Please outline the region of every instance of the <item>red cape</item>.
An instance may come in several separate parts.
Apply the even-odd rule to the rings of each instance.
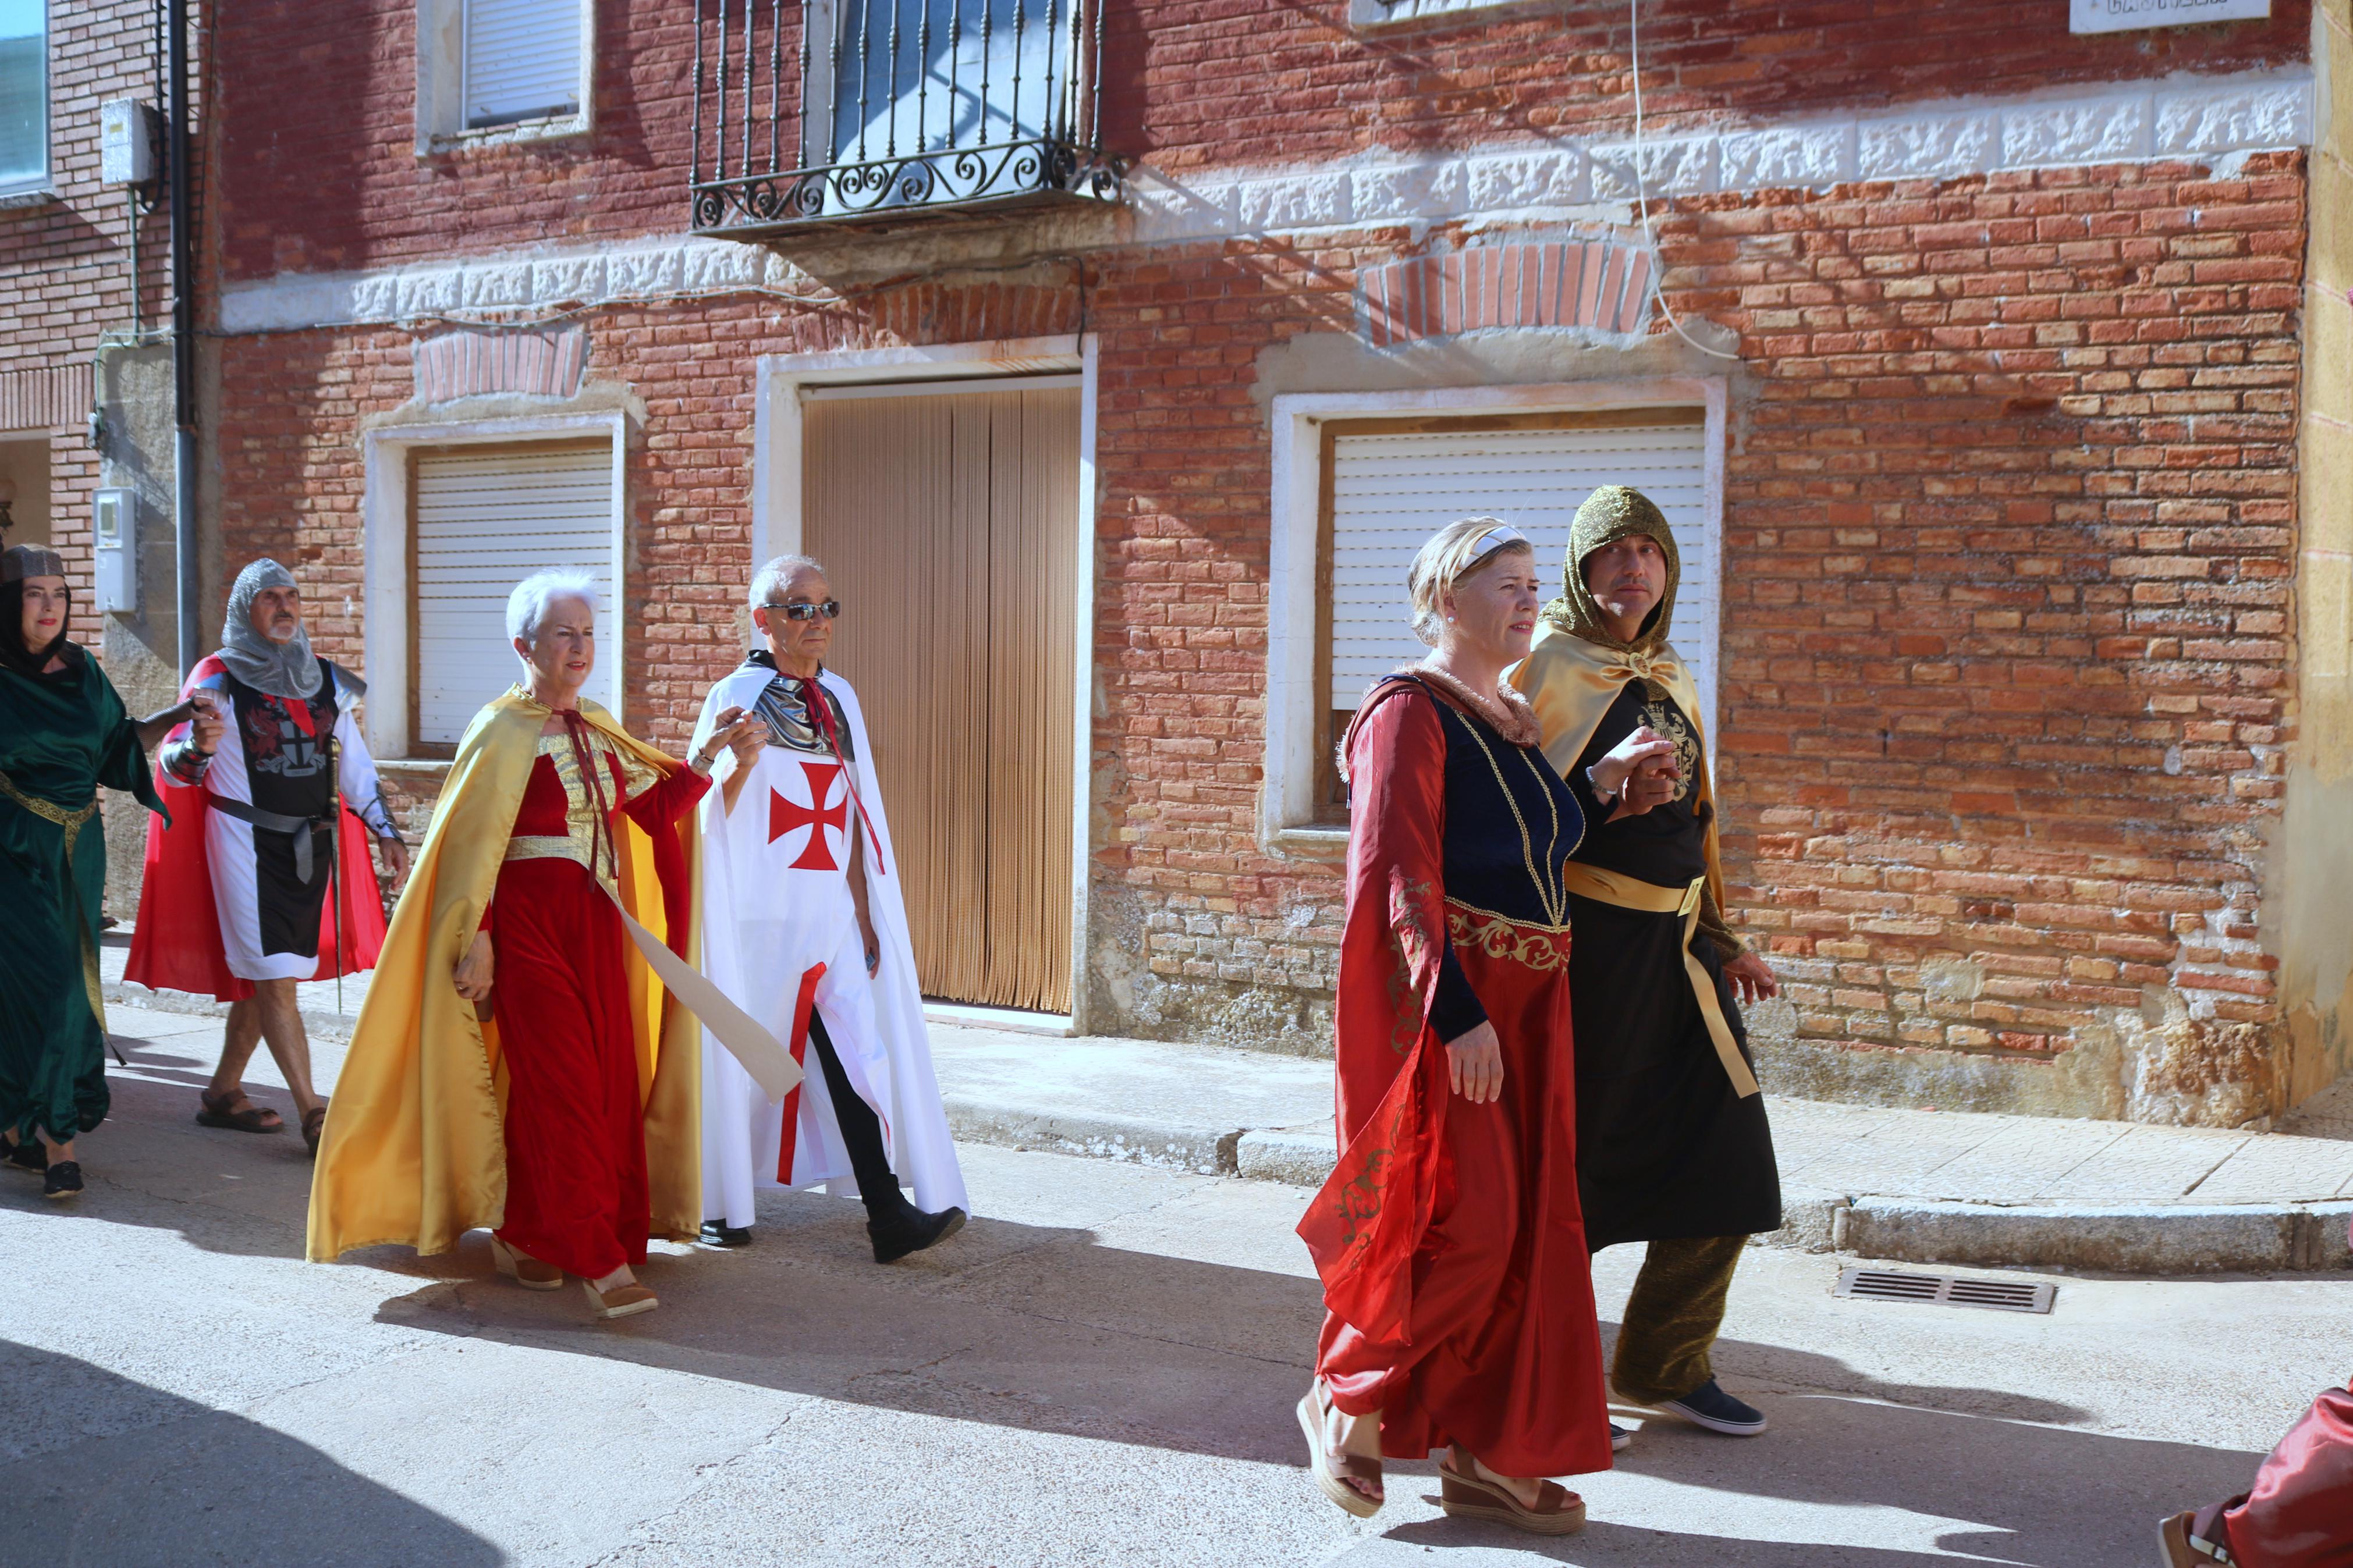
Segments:
[[[1418,681],[1393,681],[1377,688],[1352,722],[1344,744],[1351,762],[1351,829],[1346,901],[1335,1010],[1339,1162],[1297,1228],[1319,1269],[1327,1310],[1375,1341],[1405,1342],[1413,1301],[1412,1256],[1430,1226],[1449,1091],[1446,1059],[1427,1023],[1447,940],[1441,852],[1445,742],[1429,689]]]
[[[211,884],[206,832],[210,791],[177,784],[158,766],[154,778],[171,813],[170,823],[150,815],[142,889],[124,979],[152,988],[210,994],[224,1002],[253,996],[254,984],[229,971]],[[384,943],[385,927],[366,827],[339,795],[335,898],[322,910],[319,963],[311,979],[329,979],[374,968]],[[180,692],[183,701],[199,682],[225,668],[216,654],[200,662]],[[342,969],[336,967],[338,927],[343,931]],[[185,723],[173,731],[171,739],[184,738],[188,729]]]

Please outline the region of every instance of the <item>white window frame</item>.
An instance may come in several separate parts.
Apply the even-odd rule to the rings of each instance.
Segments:
[[[41,0],[41,101],[43,106],[41,166],[37,174],[0,184],[0,205],[19,205],[54,195],[56,169],[56,105],[54,98],[54,30],[56,7],[53,0]]]
[[[1083,1035],[1092,1032],[1088,955],[1092,857],[1094,659],[1097,475],[1098,342],[1092,333],[946,345],[763,356],[756,363],[751,542],[754,568],[776,555],[799,552],[803,538],[804,391],[869,384],[1079,373],[1081,397],[1073,674],[1071,1012],[1069,1026],[1045,1031]],[[994,1009],[957,1009],[944,1021],[970,1022],[1032,1015],[997,1015]],[[749,636],[749,609],[739,597],[737,614]]]
[[[412,551],[412,455],[417,448],[516,444],[549,440],[608,439],[612,456],[611,582],[614,634],[611,647],[599,648],[598,658],[625,674],[613,684],[615,719],[627,723],[627,649],[632,644],[626,611],[628,587],[626,475],[628,428],[625,413],[612,412],[388,426],[364,436],[364,647],[370,699],[365,707],[365,733],[371,752],[381,760],[407,759],[414,754],[409,714],[410,614],[416,589]]]
[[[594,64],[596,58],[596,0],[570,0],[581,8],[581,46],[577,90],[578,109],[575,113],[479,129],[467,129],[464,99],[465,0],[418,0],[415,152],[419,158],[467,147],[534,142],[584,135],[593,130]]]
[[[1396,392],[1281,394],[1272,398],[1271,430],[1272,454],[1264,755],[1259,834],[1261,848],[1280,858],[1333,861],[1345,858],[1346,828],[1315,824],[1321,722],[1329,707],[1329,692],[1317,690],[1323,421],[1335,419],[1587,412],[1664,405],[1702,406],[1705,412],[1704,516],[1709,570],[1721,584],[1724,479],[1728,383],[1720,377],[1677,376],[1552,384],[1420,389]],[[1716,732],[1716,695],[1704,692],[1702,722],[1713,746]],[[1706,648],[1722,685],[1719,649]]]
[[[1546,0],[1349,0],[1348,20],[1351,26],[1361,29],[1510,8],[1527,9],[1543,7]]]

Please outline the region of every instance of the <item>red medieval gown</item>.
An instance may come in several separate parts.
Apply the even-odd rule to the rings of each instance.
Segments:
[[[650,1216],[642,1105],[627,979],[628,938],[614,903],[596,888],[595,865],[610,886],[615,862],[612,816],[622,810],[659,842],[708,789],[709,778],[684,768],[662,775],[618,750],[573,713],[565,735],[543,735],[482,928],[493,948],[492,1004],[508,1083],[503,1125],[508,1196],[499,1237],[521,1253],[591,1281],[645,1260]],[[665,888],[666,902],[683,899],[683,889]]]
[[[1339,1410],[1355,1416],[1379,1413],[1382,1453],[1413,1459],[1456,1442],[1500,1474],[1535,1478],[1603,1470],[1611,1465],[1599,1339],[1577,1183],[1567,902],[1559,868],[1583,836],[1583,817],[1573,796],[1535,746],[1515,744],[1432,681],[1400,675],[1376,687],[1347,734],[1352,827],[1335,1020],[1340,1163],[1300,1226],[1324,1280],[1327,1311],[1316,1366]],[[1494,1025],[1505,1067],[1501,1099],[1478,1106],[1451,1092],[1444,1044],[1485,1021]]]

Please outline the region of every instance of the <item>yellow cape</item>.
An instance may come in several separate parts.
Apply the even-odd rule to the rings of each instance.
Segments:
[[[456,992],[451,976],[490,903],[548,711],[517,687],[481,710],[460,742],[429,831],[397,907],[331,1104],[316,1165],[309,1213],[308,1257],[328,1261],[354,1247],[401,1242],[427,1254],[449,1250],[467,1229],[502,1224],[507,1182],[501,1117],[505,1094],[497,1029]],[[637,949],[624,944],[642,1095],[653,1235],[691,1240],[700,1229],[700,1024],[682,1007],[673,1006]],[[665,911],[648,834],[619,814],[620,902],[657,936],[665,936]],[[582,715],[617,746],[667,773],[679,763],[628,736],[601,707],[583,701]],[[700,879],[697,814],[685,813],[677,826],[690,875]],[[698,907],[692,888],[682,907]]]
[[[1670,645],[1648,655],[1616,649],[1582,638],[1547,621],[1540,623],[1529,655],[1509,672],[1508,681],[1529,700],[1539,721],[1542,751],[1557,772],[1567,778],[1612,703],[1630,681],[1647,678],[1667,689],[1700,739],[1703,759],[1697,782],[1697,800],[1707,806],[1704,850],[1710,891],[1718,911],[1726,908],[1711,783],[1704,761],[1707,743],[1697,691],[1686,666]]]

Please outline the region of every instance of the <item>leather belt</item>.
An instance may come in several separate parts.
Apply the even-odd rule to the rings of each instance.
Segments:
[[[1704,875],[1694,879],[1686,889],[1664,887],[1571,860],[1563,865],[1563,885],[1568,892],[1617,907],[1682,917],[1681,952],[1701,1013],[1720,1061],[1741,1099],[1757,1094],[1759,1088],[1724,1014],[1713,976],[1690,949],[1706,884]]]

